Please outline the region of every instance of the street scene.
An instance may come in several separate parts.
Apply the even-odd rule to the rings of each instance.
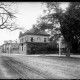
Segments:
[[[70,79],[68,80],[75,79],[80,79],[80,2],[35,2],[0,2],[0,79]]]

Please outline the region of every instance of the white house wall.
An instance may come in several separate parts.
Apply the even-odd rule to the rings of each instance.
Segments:
[[[32,35],[28,35],[21,37],[20,40],[23,38],[23,42],[21,40],[20,43],[26,42],[27,40],[27,42],[31,42],[31,37],[33,37],[33,42],[39,42],[37,43],[43,42],[44,44],[44,38],[46,38],[46,43],[49,43],[49,36],[44,36]],[[40,40],[36,38],[38,38],[39,36]]]
[[[22,54],[22,46],[20,44],[19,49],[19,53]]]
[[[22,45],[20,45],[19,49],[19,53],[22,54],[27,54],[27,44],[25,44],[27,43],[23,44],[23,51],[22,49]]]
[[[23,53],[26,54],[26,44],[24,44],[23,47]]]

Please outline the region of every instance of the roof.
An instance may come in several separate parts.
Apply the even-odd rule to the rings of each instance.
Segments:
[[[46,36],[50,36],[48,33],[40,29],[36,28],[34,28],[30,29],[31,30],[24,32],[26,33],[22,33],[18,36],[21,37],[27,35],[33,35]]]

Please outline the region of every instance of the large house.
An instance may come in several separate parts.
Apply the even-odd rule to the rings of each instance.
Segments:
[[[49,37],[50,35],[44,31],[34,27],[33,28],[29,30],[24,33],[20,32],[19,38],[20,42],[20,52],[24,54],[30,54],[32,51],[32,53],[38,49],[38,48],[44,46],[42,45],[46,46],[49,42]]]

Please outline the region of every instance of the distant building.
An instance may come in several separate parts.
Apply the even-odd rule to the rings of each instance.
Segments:
[[[19,53],[19,43],[17,41],[7,40],[9,41],[4,41],[4,43],[1,47],[2,53],[10,53],[8,54],[15,53]]]
[[[20,52],[24,54],[30,54],[30,52],[34,52],[35,51],[40,47],[44,45],[46,46],[49,42],[49,36],[51,36],[44,31],[39,29],[38,29],[34,27],[32,29],[25,32],[26,33],[21,33],[21,31],[19,36],[20,44]]]
[[[0,53],[2,53],[2,46],[0,46]]]

